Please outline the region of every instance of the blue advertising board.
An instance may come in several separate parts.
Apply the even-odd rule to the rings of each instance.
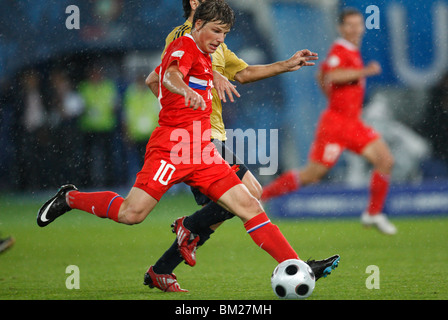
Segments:
[[[271,216],[292,218],[307,217],[358,217],[366,209],[368,201],[368,188],[351,188],[346,185],[330,184],[323,184],[317,186],[307,187],[297,192],[274,199],[267,204]],[[428,182],[416,185],[392,185],[385,204],[384,210],[390,217],[415,215],[416,216],[448,214],[448,181],[438,182]]]
[[[363,58],[367,61],[376,59],[383,67],[383,74],[371,79],[371,84],[393,84],[419,88],[429,87],[435,84],[448,69],[448,10],[448,0],[428,0],[424,1],[416,0],[376,0],[372,1],[358,0],[346,0],[340,2],[340,7],[353,7],[358,9],[365,15],[366,19],[377,13],[367,8],[374,5],[379,16],[377,28],[367,28],[362,47]]]

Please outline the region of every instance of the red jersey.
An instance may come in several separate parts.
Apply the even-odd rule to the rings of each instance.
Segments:
[[[159,75],[159,100],[161,107],[159,115],[159,126],[153,132],[147,145],[144,164],[137,176],[134,187],[142,189],[158,201],[171,186],[180,182],[184,182],[198,189],[213,201],[217,201],[222,195],[235,185],[242,183],[228,163],[221,157],[214,144],[210,141],[211,135],[210,115],[212,111],[212,93],[211,93],[213,77],[211,60],[210,56],[199,49],[194,40],[189,34],[179,38],[171,43],[166,50],[161,63],[155,70]],[[172,93],[162,85],[166,70],[173,62],[177,63],[179,70],[184,76],[183,81],[191,88],[201,95],[206,103],[206,110],[199,109],[195,110],[185,106],[185,98],[181,95]]]
[[[193,125],[193,121],[201,121],[201,132],[210,129],[210,115],[212,111],[212,100],[213,76],[212,65],[210,55],[201,51],[190,34],[188,34],[175,40],[167,47],[161,63],[156,70],[159,75],[159,101],[161,106],[161,110],[159,114],[159,126],[166,127],[182,128],[192,132]],[[176,60],[180,71],[184,76],[184,82],[191,88],[201,95],[206,103],[207,107],[205,110],[198,109],[194,110],[188,106],[185,106],[185,100],[183,96],[171,92],[162,85],[166,69]]]
[[[365,78],[351,83],[341,84],[330,84],[329,93],[329,101],[328,110],[333,111],[348,117],[360,117],[361,115],[365,89]],[[323,74],[339,68],[346,69],[361,69],[364,67],[361,55],[359,49],[347,40],[340,38],[334,42],[326,59],[321,67]]]

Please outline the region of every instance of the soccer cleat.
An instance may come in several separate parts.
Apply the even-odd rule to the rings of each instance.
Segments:
[[[372,215],[367,212],[363,212],[361,216],[361,224],[365,226],[365,227],[369,227],[374,226],[381,232],[388,235],[393,235],[397,233],[397,229],[396,228],[388,219],[386,215],[387,214],[381,213],[373,215]]]
[[[327,275],[331,274],[331,271],[335,269],[338,265],[340,260],[340,256],[338,255],[334,255],[324,260],[307,260],[306,262],[311,268],[314,273],[316,281],[322,277],[327,277]]]
[[[4,239],[0,239],[0,253],[2,253],[6,251],[8,249],[12,247],[15,242],[15,239],[11,236]]]
[[[143,284],[148,286],[151,288],[155,287],[159,289],[164,292],[188,292],[188,290],[181,288],[177,281],[177,279],[174,273],[168,274],[157,274],[153,271],[153,267],[152,265],[144,275],[144,280]]]
[[[176,219],[171,226],[173,229],[173,233],[176,233],[177,239],[178,249],[180,254],[184,260],[186,264],[187,264],[193,267],[196,263],[196,254],[197,244],[199,240],[199,235],[193,233],[184,226],[184,221],[186,216]]]
[[[46,226],[52,222],[57,218],[63,214],[71,210],[71,209],[66,202],[66,193],[75,190],[79,190],[75,186],[71,184],[67,184],[60,187],[57,193],[51,198],[39,209],[37,217],[37,224],[41,227]]]

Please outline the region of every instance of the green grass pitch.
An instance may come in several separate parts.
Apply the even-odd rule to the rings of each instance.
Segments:
[[[197,253],[198,262],[194,269],[182,263],[175,271],[179,282],[189,293],[165,293],[142,285],[144,273],[174,240],[170,225],[175,218],[194,212],[197,208],[190,194],[166,195],[158,206],[142,224],[134,226],[121,225],[108,220],[99,219],[89,214],[75,210],[60,218],[46,228],[39,228],[35,223],[36,212],[46,198],[40,196],[20,197],[0,196],[0,231],[3,236],[12,235],[17,239],[14,247],[0,255],[0,300],[97,300],[277,300],[270,286],[270,274],[277,264],[269,255],[255,245],[245,231],[240,220],[235,218],[225,223]],[[372,229],[363,229],[357,219],[301,219],[291,220],[273,219],[302,258],[322,259],[336,253],[341,255],[340,265],[329,277],[319,280],[313,293],[309,300],[379,300],[386,299],[415,300],[420,299],[443,300],[448,298],[448,278],[445,271],[448,261],[448,216],[418,218],[391,218],[398,228],[397,236],[385,236]],[[79,289],[67,289],[66,280],[71,274],[65,271],[70,264],[79,267]],[[369,289],[366,285],[373,276],[367,268],[372,265],[378,267],[379,275],[375,274],[379,289]]]

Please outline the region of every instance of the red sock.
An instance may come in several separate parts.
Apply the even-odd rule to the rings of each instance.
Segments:
[[[373,171],[372,175],[370,187],[370,199],[368,209],[369,214],[374,215],[379,213],[383,210],[386,197],[388,192],[389,186],[390,175],[386,174],[379,173],[378,171]]]
[[[290,170],[280,176],[272,182],[263,188],[263,191],[261,199],[262,201],[266,201],[272,198],[280,196],[299,189],[300,187],[300,182],[298,176],[298,172],[295,170]]]
[[[102,218],[108,218],[117,222],[118,222],[118,215],[119,209],[124,199],[116,193],[108,191],[100,192],[84,193],[77,191],[70,191],[68,195],[69,197],[69,206],[73,209],[78,209],[95,215]]]
[[[244,225],[247,231],[255,243],[261,248],[267,252],[279,263],[288,259],[299,259],[298,255],[290,245],[276,225],[272,224],[266,214],[264,212],[249,220]]]

